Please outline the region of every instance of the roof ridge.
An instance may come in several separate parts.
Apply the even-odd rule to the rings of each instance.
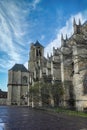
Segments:
[[[41,43],[37,40],[34,45],[35,46],[39,46],[43,47],[43,45],[41,45]]]
[[[27,72],[28,72],[28,69],[22,64],[18,64],[16,63],[10,70],[16,71]]]

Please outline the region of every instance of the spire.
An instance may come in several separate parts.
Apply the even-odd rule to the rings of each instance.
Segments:
[[[63,35],[61,32],[61,40],[64,40]]]
[[[81,22],[79,18],[79,26],[81,26]]]
[[[43,45],[40,44],[38,40],[37,40],[34,45],[34,46],[39,47],[45,48],[43,46]]]
[[[55,47],[53,47],[53,53],[55,51]]]
[[[49,58],[49,53],[47,53],[47,58]]]
[[[61,34],[61,46],[65,45],[64,44],[64,41],[63,34]]]
[[[76,22],[74,17],[73,22],[73,26],[76,25]]]
[[[66,35],[66,40],[68,40],[67,33]]]

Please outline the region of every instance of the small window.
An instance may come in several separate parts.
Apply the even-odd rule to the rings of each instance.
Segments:
[[[23,78],[23,83],[27,83],[27,77],[25,75]]]

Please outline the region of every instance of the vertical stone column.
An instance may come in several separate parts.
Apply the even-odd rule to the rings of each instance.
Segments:
[[[36,71],[34,67],[34,77],[36,80]]]
[[[41,108],[42,104],[41,93],[41,89],[40,82],[39,80],[39,105]]]
[[[62,53],[60,59],[61,57],[61,76],[62,86],[64,90],[64,92],[65,92],[64,79],[65,81],[64,76],[64,58]],[[65,106],[66,106],[65,98],[65,94],[63,96],[63,101],[62,105]]]
[[[42,78],[42,71],[40,67],[40,78]]]
[[[34,108],[35,107],[34,102],[33,93],[32,95],[32,108]]]
[[[20,71],[18,71],[18,78],[17,76],[18,80],[18,84],[22,84],[22,72]]]
[[[51,92],[52,91],[49,92],[50,98],[50,104],[53,108],[54,106],[54,101],[53,96]]]
[[[53,77],[53,62],[51,60],[51,74]]]
[[[18,106],[20,106],[20,91],[21,87],[22,86],[18,85],[18,93],[17,98]]]
[[[9,71],[8,72],[8,89],[7,102],[8,105],[11,105],[12,97],[12,90],[13,78],[13,71],[11,70]]]
[[[28,80],[28,95],[27,93],[28,97],[26,98],[28,98],[27,103],[28,101],[28,106],[30,106],[29,94],[29,78]]]
[[[48,68],[46,66],[46,74],[48,77]]]
[[[51,69],[52,81],[52,85],[54,82],[54,70],[53,65],[53,61],[51,61]]]
[[[8,85],[8,92],[7,101],[7,105],[11,105],[12,93],[12,85]]]
[[[74,88],[74,93],[75,97],[74,95],[75,99],[75,102],[76,108],[78,111],[82,111],[83,107],[82,109],[82,99],[83,101],[82,97],[83,93],[82,95],[83,89],[82,91],[83,85],[82,81],[83,77],[83,72],[82,70],[80,74],[79,70],[80,68],[79,67],[79,63],[80,63],[79,59],[79,55],[80,49],[76,46],[73,46],[73,55],[74,69],[73,82],[74,86],[73,84]],[[78,48],[79,49],[79,53],[78,50]]]
[[[32,108],[36,107],[35,106],[34,101],[34,96],[32,92],[32,94],[31,101],[32,99],[31,104]],[[34,84],[33,78],[32,77],[32,87]]]

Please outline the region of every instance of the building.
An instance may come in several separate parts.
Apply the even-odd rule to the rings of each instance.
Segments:
[[[2,91],[0,88],[0,105],[7,105],[7,92],[6,91]]]
[[[29,71],[23,66],[25,65],[20,64],[16,64],[9,70],[8,75],[8,102],[7,100],[8,105],[27,105],[28,100],[27,97],[28,88],[29,78]]]
[[[66,39],[63,38],[63,33],[61,36],[61,47],[56,49],[54,47],[53,50],[53,55],[49,56],[48,54],[46,59],[44,56],[44,48],[37,40],[36,43],[32,43],[30,49],[30,57],[28,63],[28,70],[24,69],[26,70],[26,76],[28,80],[29,77],[29,84],[30,86],[36,82],[38,81],[54,83],[56,82],[60,84],[61,82],[61,84],[64,89],[64,95],[62,103],[63,106],[68,107],[76,107],[77,110],[82,111],[85,109],[87,109],[87,22],[86,22],[82,25],[79,19],[79,25],[76,24],[75,19],[73,21],[73,26],[74,32],[73,34],[69,39],[66,34]],[[16,72],[16,69],[13,69],[16,67],[14,67],[9,71],[8,94],[8,100],[10,103],[11,105],[11,100],[18,100],[19,101],[21,96],[26,92],[28,88],[28,84],[23,84],[22,79],[23,81],[23,76],[21,80],[20,80],[21,74],[22,73],[20,69]],[[26,90],[20,93],[20,87],[24,87],[24,85],[26,86]],[[18,93],[18,97],[13,94],[11,93]],[[71,100],[75,101],[73,104],[69,101],[73,101]],[[16,76],[18,77],[16,81]],[[18,85],[18,81],[20,81],[20,82]],[[15,81],[16,83],[13,82]],[[20,64],[19,67],[20,68]]]

